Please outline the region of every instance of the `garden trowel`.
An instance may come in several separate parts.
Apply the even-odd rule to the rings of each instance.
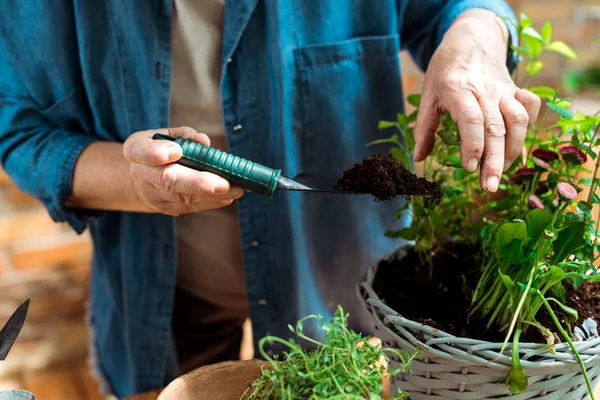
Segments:
[[[364,193],[334,190],[339,178],[324,177],[316,174],[302,173],[297,175],[292,179],[283,176],[280,169],[274,169],[262,165],[199,143],[179,137],[175,138],[164,134],[157,133],[152,136],[156,140],[168,140],[176,142],[182,147],[183,155],[176,163],[198,170],[211,172],[222,177],[231,183],[246,190],[264,195],[271,199],[276,190],[286,190],[345,194],[364,194]]]
[[[24,303],[20,305],[7,322],[0,332],[0,361],[4,361],[20,333],[27,315],[30,299],[27,299]]]

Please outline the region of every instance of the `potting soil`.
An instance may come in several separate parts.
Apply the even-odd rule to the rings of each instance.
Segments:
[[[449,245],[444,252],[435,255],[432,279],[429,279],[430,267],[422,264],[418,254],[411,250],[403,260],[380,261],[373,284],[373,289],[386,304],[404,317],[444,331],[456,336],[498,342],[503,342],[506,333],[486,329],[487,320],[478,319],[474,316],[468,317],[472,295],[477,283],[479,266],[475,258],[476,250],[470,247]],[[566,304],[576,310],[579,318],[575,325],[581,327],[584,320],[590,317],[600,324],[600,283],[586,281],[576,290],[567,286],[566,295]],[[553,332],[557,343],[563,340],[546,310],[541,308],[535,319]],[[546,343],[538,329],[532,328],[526,330],[521,337],[521,342]],[[565,320],[565,315],[557,306],[552,308],[563,324]]]
[[[403,164],[394,158],[392,154],[377,153],[364,159],[345,171],[333,190],[348,191],[373,195],[376,201],[384,201],[392,199],[399,195],[408,197],[419,196],[425,197],[428,206],[438,204],[442,196],[442,190],[439,185],[418,177],[405,168]]]

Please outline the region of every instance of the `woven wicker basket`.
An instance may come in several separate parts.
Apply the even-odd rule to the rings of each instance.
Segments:
[[[496,399],[518,400],[533,399],[556,400],[586,400],[590,398],[580,367],[566,342],[555,345],[556,354],[550,354],[543,344],[523,343],[519,345],[522,366],[528,378],[528,388],[521,394],[511,395],[505,380],[511,361],[510,345],[501,356],[502,343],[497,343],[458,337],[405,318],[384,304],[372,288],[372,284],[377,271],[377,266],[370,268],[365,277],[357,286],[358,294],[365,308],[373,317],[378,334],[386,346],[411,352],[416,347],[421,348],[423,360],[413,360],[412,375],[402,374],[393,384],[410,393],[410,400],[437,400],[448,399],[473,400]],[[600,337],[574,343],[584,362],[590,379],[595,387],[600,379]],[[404,259],[411,246],[407,245],[390,254],[388,258]]]

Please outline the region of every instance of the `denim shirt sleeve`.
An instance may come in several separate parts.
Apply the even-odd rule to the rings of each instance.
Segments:
[[[98,139],[91,135],[74,132],[60,128],[46,118],[36,103],[25,95],[6,95],[7,91],[0,91],[0,165],[20,189],[37,198],[43,203],[52,219],[57,222],[66,222],[78,233],[84,232],[88,219],[98,216],[98,212],[70,208],[65,206],[66,201],[72,192],[72,181],[75,164],[83,149]]]
[[[410,0],[405,13],[404,22],[402,26],[403,48],[408,49],[413,59],[424,72],[435,50],[441,42],[444,35],[458,16],[466,10],[475,8],[486,9],[493,12],[498,16],[510,19],[514,23],[504,20],[509,32],[510,39],[507,54],[507,66],[511,75],[514,70],[518,61],[516,53],[509,47],[518,45],[517,21],[514,13],[508,4],[503,0]]]

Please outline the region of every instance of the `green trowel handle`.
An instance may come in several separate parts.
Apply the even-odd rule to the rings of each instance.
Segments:
[[[205,146],[197,142],[179,137],[174,138],[167,135],[157,133],[153,135],[153,139],[170,140],[176,142],[182,147],[183,157],[176,162],[189,167],[198,170],[211,172],[224,178],[234,185],[238,186],[247,190],[264,195],[271,198],[277,186],[277,182],[282,170],[277,169],[273,169],[241,158],[211,147]]]

